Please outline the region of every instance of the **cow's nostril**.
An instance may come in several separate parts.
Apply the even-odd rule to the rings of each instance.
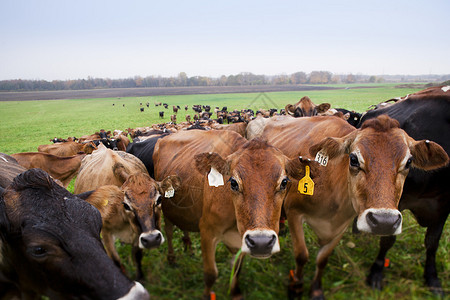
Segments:
[[[255,247],[255,241],[250,237],[252,236],[248,235],[245,237],[245,241],[248,247],[251,249]]]
[[[375,215],[371,212],[369,212],[368,214],[367,212],[367,217],[366,217],[368,222],[371,227],[376,227],[378,224],[379,223]]]

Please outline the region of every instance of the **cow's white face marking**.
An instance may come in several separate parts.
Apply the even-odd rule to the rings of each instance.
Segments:
[[[143,286],[139,282],[135,282],[135,285],[131,288],[127,294],[117,300],[131,300],[136,299],[149,300],[150,298],[150,296]]]
[[[5,162],[9,162],[5,159],[7,158],[4,158],[2,155],[1,157]]]

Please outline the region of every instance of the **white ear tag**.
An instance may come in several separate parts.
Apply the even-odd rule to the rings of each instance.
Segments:
[[[208,182],[210,186],[216,186],[214,187],[223,186],[224,184],[223,177],[221,173],[220,173],[213,167],[211,167],[211,170],[209,174],[208,175]]]
[[[175,190],[174,191],[173,187],[171,187],[165,191],[165,193],[164,197],[167,198],[172,198],[174,196]]]
[[[327,165],[329,158],[324,151],[321,150],[316,154],[315,161],[317,161],[320,165],[325,166]]]

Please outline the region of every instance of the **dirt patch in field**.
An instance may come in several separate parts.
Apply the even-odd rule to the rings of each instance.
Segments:
[[[329,90],[338,88],[320,86],[298,85],[283,85],[281,86],[235,86],[213,87],[184,87],[162,88],[122,88],[106,89],[84,90],[45,91],[25,92],[0,92],[0,101],[19,101],[42,100],[75,99],[106,98],[123,97],[138,97],[153,96],[176,95],[209,94],[236,93],[251,93],[270,92],[293,91]]]

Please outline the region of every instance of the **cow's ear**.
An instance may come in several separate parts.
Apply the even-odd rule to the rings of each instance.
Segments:
[[[420,169],[427,170],[431,170],[439,168],[446,166],[449,162],[449,158],[447,154],[443,148],[438,144],[434,142],[427,140],[415,141],[413,140],[410,144],[410,151],[413,157],[412,166]]]
[[[210,152],[208,153],[203,153],[195,155],[194,159],[195,161],[196,167],[199,172],[204,175],[208,174],[212,168],[216,169],[217,171],[223,175],[228,175],[229,171],[229,166],[226,160],[222,158],[219,154]]]
[[[123,164],[119,163],[118,163],[113,166],[113,173],[115,177],[119,179],[122,183],[126,181],[128,178],[130,174],[128,173]]]
[[[313,178],[317,176],[321,170],[320,169],[320,165],[313,159],[301,156],[299,156],[288,160],[286,164],[286,171],[288,175],[289,176],[297,180],[299,180],[305,176],[305,166],[309,166],[310,170],[310,177]]]
[[[316,107],[317,113],[324,113],[328,110],[330,109],[331,105],[330,103],[323,103],[321,104]]]
[[[349,153],[351,145],[356,137],[357,132],[356,130],[346,136],[339,138],[328,137],[317,143],[311,146],[309,150],[311,154],[314,158],[319,151],[323,152],[324,155],[328,156],[328,159],[332,159],[336,157],[345,153]]]
[[[172,175],[167,177],[162,181],[158,183],[161,189],[164,193],[169,191],[173,189],[175,191],[179,189],[181,185],[181,180],[179,176],[175,175]]]

